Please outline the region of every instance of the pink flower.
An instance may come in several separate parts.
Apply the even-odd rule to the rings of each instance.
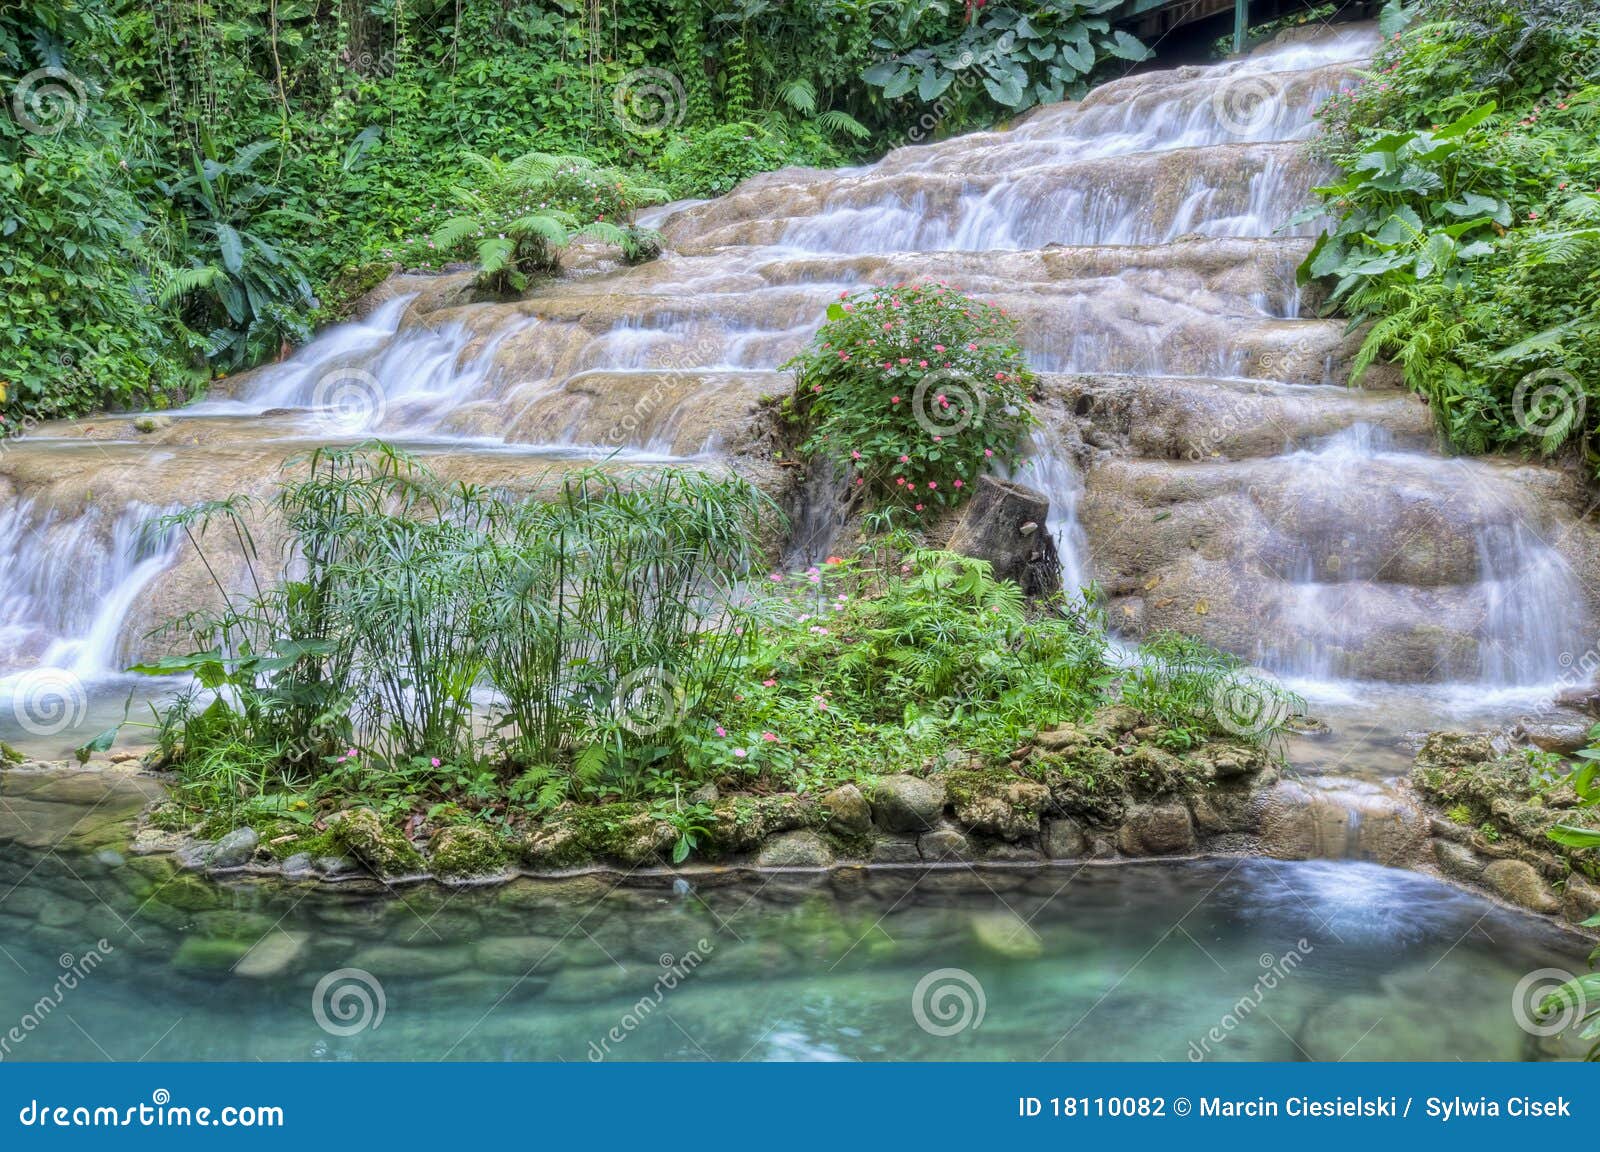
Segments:
[[[771,732],[762,732],[762,738],[764,742],[777,742],[779,738],[777,735]]]
[[[345,756],[349,758],[355,758],[358,754],[356,749],[352,747],[347,749]]]
[[[781,582],[783,579],[783,574],[775,572],[770,574],[769,579],[773,582]]]
[[[901,402],[901,396],[893,396],[891,399],[891,404],[896,405]]]
[[[991,449],[985,448],[984,451],[984,456],[987,458],[992,457],[993,453]]]
[[[434,757],[430,759],[430,765],[436,768],[440,766],[441,762],[438,757]]]
[[[776,686],[777,680],[768,678],[761,683],[763,687],[771,688]]]
[[[940,344],[933,345],[933,350],[937,353],[942,353],[947,350],[944,345]]]
[[[920,512],[924,510],[924,505],[920,503],[917,503],[914,508],[915,511]]]
[[[906,455],[902,455],[898,458],[900,463],[904,464],[909,462],[909,457]]]
[[[747,755],[747,751],[743,748],[736,748],[732,750],[732,754],[737,758],[745,758]]]
[[[955,488],[959,489],[963,487],[963,481],[957,478],[953,483]]]
[[[937,482],[930,481],[927,486],[931,490],[937,489]]]
[[[715,728],[715,732],[718,737],[726,737],[726,730],[720,725]]]
[[[928,366],[928,362],[925,360],[919,360],[918,363],[919,368],[926,369]]]
[[[853,449],[851,452],[851,458],[857,460],[861,459],[861,455],[859,451]]]

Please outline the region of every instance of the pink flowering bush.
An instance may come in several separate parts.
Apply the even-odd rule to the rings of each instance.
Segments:
[[[998,464],[1016,462],[1020,438],[1033,422],[1028,403],[1034,378],[1024,361],[1014,322],[1001,309],[971,299],[941,283],[880,287],[843,295],[827,310],[827,319],[808,349],[783,366],[795,372],[797,387],[787,408],[807,432],[800,453],[829,459],[849,477],[852,500],[901,508],[918,515],[964,502],[975,479]]]

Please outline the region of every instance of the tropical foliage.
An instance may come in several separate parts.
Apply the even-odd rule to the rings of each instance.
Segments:
[[[682,794],[710,780],[750,791],[806,790],[895,764],[911,769],[955,747],[1000,761],[1045,724],[1082,719],[1119,695],[1165,725],[1171,747],[1188,748],[1228,729],[1217,717],[1216,694],[1242,674],[1238,662],[1195,644],[1112,661],[1103,618],[1091,602],[1031,604],[980,561],[921,548],[909,534],[878,535],[857,554],[799,572],[765,571],[757,548],[776,510],[746,481],[668,469],[622,478],[591,469],[542,479],[530,495],[445,483],[408,455],[378,443],[317,452],[298,462],[271,501],[227,500],[176,513],[158,528],[185,531],[216,578],[216,602],[171,624],[181,654],[147,662],[135,671],[191,681],[156,717],[161,755],[177,774],[179,802],[218,828],[245,821],[310,820],[360,801],[395,817],[449,810],[503,823],[535,819],[563,805],[662,799],[683,816]],[[1287,710],[1249,736],[1272,741]]]
[[[1303,219],[1330,212],[1335,221],[1302,267],[1302,277],[1331,283],[1331,304],[1368,329],[1354,371],[1358,377],[1377,359],[1396,360],[1410,386],[1428,399],[1448,440],[1467,452],[1521,448],[1551,454],[1571,444],[1594,460],[1592,437],[1600,422],[1600,120],[1600,11],[1578,0],[1473,0],[1467,3],[1424,1],[1408,9],[1391,3],[1384,23],[1390,37],[1361,82],[1332,98],[1320,112],[1324,133],[1318,147],[1345,170],[1341,180],[1318,190],[1323,202]]]
[[[633,0],[608,6],[581,0],[460,5],[436,1],[329,6],[301,0],[246,0],[221,6],[158,0],[33,1],[0,7],[0,241],[7,291],[0,300],[0,417],[12,423],[103,408],[182,402],[212,377],[275,357],[393,266],[440,255],[426,245],[442,227],[453,254],[479,261],[491,291],[513,290],[549,263],[561,237],[580,232],[615,243],[629,259],[650,255],[653,240],[569,200],[556,210],[511,215],[510,181],[598,179],[679,196],[720,194],[758,170],[859,161],[900,143],[985,122],[1082,84],[1099,61],[1115,67],[1143,50],[1103,26],[1103,3],[1052,2],[1019,24],[1016,7],[931,0]],[[972,69],[985,83],[954,84],[932,102],[863,78],[885,61],[1004,33],[1020,48]],[[584,158],[551,172],[522,165],[529,155]]]

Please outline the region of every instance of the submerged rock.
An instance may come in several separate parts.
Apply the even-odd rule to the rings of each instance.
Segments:
[[[234,967],[234,973],[240,977],[256,979],[269,979],[280,975],[289,969],[299,957],[309,938],[307,933],[296,931],[279,931],[270,932],[257,941]]]
[[[999,911],[975,915],[971,922],[972,935],[979,947],[996,955],[1009,959],[1032,959],[1042,954],[1043,943],[1039,935],[1027,923],[1011,911]]]

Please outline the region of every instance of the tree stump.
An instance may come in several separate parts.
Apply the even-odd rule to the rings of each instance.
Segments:
[[[1047,528],[1049,500],[1043,493],[1023,485],[986,475],[978,479],[973,495],[948,542],[948,550],[991,563],[995,578],[1017,582],[1028,596],[1046,595],[1060,590],[1061,568],[1054,542]]]

